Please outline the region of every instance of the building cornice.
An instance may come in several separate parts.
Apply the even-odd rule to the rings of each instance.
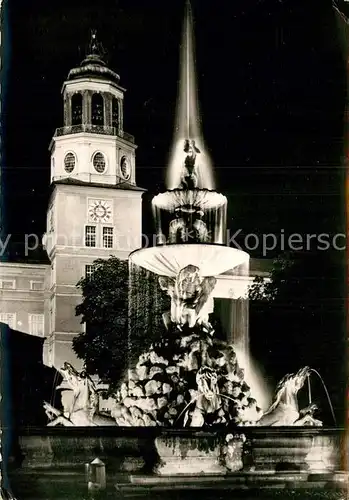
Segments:
[[[0,267],[6,268],[6,267],[19,269],[23,268],[24,269],[45,269],[45,270],[50,268],[50,264],[40,264],[42,263],[34,264],[26,263],[6,262],[0,262]],[[30,277],[32,277],[31,274]]]
[[[131,196],[131,193],[136,193],[138,194],[146,192],[147,190],[134,185],[127,182],[128,181],[121,182],[118,184],[108,184],[91,182],[87,182],[75,179],[69,178],[64,179],[56,180],[55,179],[52,183],[53,186],[58,186],[58,185],[70,187],[76,187],[80,192],[82,187],[85,189],[90,187],[92,188],[96,188],[112,190],[116,191],[120,193],[124,193],[127,197]]]

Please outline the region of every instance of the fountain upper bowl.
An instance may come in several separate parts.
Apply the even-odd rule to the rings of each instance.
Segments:
[[[241,250],[221,245],[211,244],[173,244],[140,249],[131,253],[129,257],[130,262],[158,275],[170,277],[175,277],[179,271],[189,265],[194,265],[198,267],[203,277],[219,275],[249,262],[249,254]]]

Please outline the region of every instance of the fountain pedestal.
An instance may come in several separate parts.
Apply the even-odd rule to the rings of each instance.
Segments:
[[[327,430],[320,428],[293,428],[281,427],[277,429],[267,428],[269,429],[255,428],[250,437],[248,445],[250,452],[250,458],[251,470],[276,472],[281,471],[294,471],[312,473],[332,473],[337,470],[341,470],[340,457],[340,450],[345,447],[347,449],[348,444],[340,443],[343,438],[338,430]]]
[[[342,440],[340,435],[336,434],[320,433],[313,436],[311,446],[309,452],[306,457],[305,460],[308,466],[308,470],[315,474],[328,473],[336,470],[340,470],[341,466],[341,458],[339,450],[344,450],[346,447],[344,440]]]
[[[231,436],[228,448],[220,435],[216,433],[202,432],[197,432],[192,430],[191,433],[180,431],[168,433],[164,433],[155,439],[155,445],[160,460],[154,471],[157,475],[164,476],[180,476],[202,475],[206,476],[223,475],[227,474],[227,467],[230,471],[235,472],[243,468],[243,441],[239,435],[234,438]]]
[[[204,441],[199,435],[187,436],[189,437],[167,436],[162,436],[155,439],[155,446],[160,458],[160,463],[156,467],[154,472],[159,475],[165,476],[182,475],[218,475],[224,475],[226,472],[226,468],[220,464],[220,443],[216,441],[214,436],[207,437]],[[205,449],[203,449],[203,443],[205,443]]]
[[[207,498],[221,497],[226,493],[229,499],[234,493],[238,496],[250,489],[252,495],[258,490],[258,498],[270,498],[263,490],[278,489],[277,499],[312,498],[313,492],[327,489],[324,498],[333,500],[345,497],[345,490],[349,480],[343,459],[348,455],[348,437],[344,429],[260,428],[247,427],[242,429],[247,441],[243,443],[244,453],[238,452],[232,464],[237,465],[243,458],[244,468],[232,470],[228,463],[223,467],[220,460],[222,447],[227,441],[225,432],[201,432],[195,429],[168,430],[156,428],[106,427],[72,428],[50,427],[42,429],[27,428],[20,430],[19,447],[22,459],[21,466],[10,470],[10,484],[16,488],[16,498],[37,499],[56,498],[57,487],[67,495],[58,498],[85,499],[87,492],[84,464],[98,457],[106,464],[106,480],[110,490],[107,498],[143,495],[152,499],[155,489],[162,492],[164,498],[175,490],[180,490],[187,494],[191,489],[196,494],[212,491]],[[140,464],[144,460],[145,466],[142,470],[138,467],[124,467],[125,456]],[[292,449],[299,457],[293,456],[293,471],[284,467],[292,458]],[[154,465],[160,456],[162,460],[154,475]],[[320,461],[326,469],[319,473]],[[234,437],[242,432],[235,429]],[[325,463],[326,454],[329,460]]]

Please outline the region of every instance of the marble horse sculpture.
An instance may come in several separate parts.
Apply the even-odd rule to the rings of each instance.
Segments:
[[[316,404],[311,404],[302,410],[299,410],[297,395],[299,391],[304,385],[310,373],[310,367],[304,367],[296,373],[285,375],[277,385],[273,402],[269,409],[263,415],[256,425],[261,426],[322,426],[322,422],[314,418],[313,415],[317,408]]]
[[[307,366],[295,373],[286,375],[277,386],[273,403],[268,410],[255,421],[251,417],[250,425],[265,426],[322,426],[322,422],[314,418],[313,415],[317,408],[316,404],[311,404],[305,408],[299,411],[297,395],[298,391],[303,387],[310,370]],[[202,367],[197,374],[197,380],[198,390],[196,395],[190,402],[182,413],[185,413],[184,422],[184,426],[202,427],[205,421],[205,414],[214,412],[218,410],[221,404],[221,397],[230,399],[228,395],[220,394],[217,383],[217,376],[215,376],[215,371],[207,367]],[[188,412],[186,411],[193,402],[196,406],[189,421],[188,417]]]
[[[58,410],[46,402],[44,402],[44,409],[50,421],[47,426],[55,426],[59,425],[68,426],[85,426],[116,425],[115,420],[109,416],[101,414],[98,409],[99,400],[98,391],[94,382],[85,372],[77,372],[67,361],[59,371],[63,377],[63,383],[56,388],[63,390],[61,395],[62,401],[63,411]]]

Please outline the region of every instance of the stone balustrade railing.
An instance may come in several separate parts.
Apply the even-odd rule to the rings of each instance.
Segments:
[[[117,130],[117,128],[115,127],[101,125],[83,124],[77,124],[79,125],[74,125],[57,128],[55,132],[55,137],[66,135],[81,133],[83,132],[90,133],[105,135],[117,136],[129,142],[135,143],[134,136],[123,131]]]

